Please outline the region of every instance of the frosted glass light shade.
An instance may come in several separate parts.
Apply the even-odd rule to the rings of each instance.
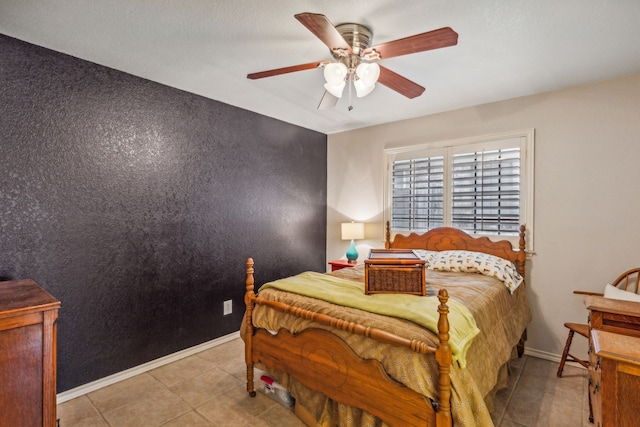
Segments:
[[[324,69],[324,76],[326,83],[324,86],[327,91],[337,98],[341,98],[345,85],[345,81],[348,71],[348,70],[345,64],[337,62],[327,64]]]
[[[380,66],[376,63],[360,63],[356,69],[356,75],[358,76],[359,80],[363,81],[365,86],[369,86],[374,85],[377,81],[379,77],[380,71]]]
[[[324,71],[324,77],[327,83],[331,85],[336,85],[344,81],[347,75],[348,70],[345,64],[337,62],[326,64]]]
[[[379,77],[380,71],[379,65],[375,63],[360,63],[356,69],[356,74],[358,78],[354,82],[354,86],[358,97],[363,97],[372,92]]]
[[[326,90],[334,96],[338,98],[341,98],[345,85],[346,85],[344,81],[341,82],[341,83],[333,85],[329,83],[325,83],[324,86],[325,90]]]
[[[355,80],[354,82],[354,86],[356,90],[356,96],[360,98],[365,96],[372,92],[375,87],[375,84],[370,85],[368,86],[364,84],[361,80]]]

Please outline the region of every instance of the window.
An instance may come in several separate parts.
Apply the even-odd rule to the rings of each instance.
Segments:
[[[388,169],[386,195],[388,209],[386,214],[394,232],[423,232],[436,227],[450,226],[462,229],[471,234],[495,235],[504,237],[518,236],[520,224],[527,224],[529,246],[532,247],[533,201],[533,130],[412,146],[385,150]]]

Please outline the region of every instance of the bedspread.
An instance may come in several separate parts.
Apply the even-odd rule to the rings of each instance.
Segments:
[[[477,274],[427,271],[428,294],[436,293],[440,287],[445,287],[449,293],[450,298],[461,302],[470,310],[480,331],[468,350],[466,369],[453,362],[451,372],[452,393],[451,401],[454,423],[459,426],[492,426],[491,420],[485,399],[496,386],[501,370],[512,356],[512,349],[518,342],[531,317],[524,287],[519,287],[512,295],[498,279]],[[432,355],[421,355],[406,349],[379,343],[368,338],[343,331],[331,331],[343,339],[361,358],[378,360],[391,377],[431,399],[435,399],[437,384],[437,365]],[[435,334],[409,321],[370,313],[274,289],[264,289],[259,292],[262,297],[327,314],[331,316],[385,330],[406,338],[426,341],[436,348],[438,340]],[[374,426],[381,425],[380,421],[358,409],[336,403],[285,376],[276,374],[278,378],[307,409],[324,425],[357,425]],[[310,321],[276,311],[268,307],[257,305],[253,313],[254,326],[274,330],[284,328],[294,333],[309,327],[332,329]],[[363,282],[364,278],[362,266],[335,271],[333,275]]]
[[[386,316],[409,320],[436,333],[439,316],[438,307],[440,303],[437,296],[418,297],[408,294],[381,294],[365,295],[363,283],[355,280],[314,272],[305,272],[297,275],[264,284],[261,290],[271,287],[282,291],[291,292],[332,303]],[[452,352],[452,358],[464,367],[466,363],[466,353],[474,338],[479,332],[474,318],[466,306],[455,300],[449,300],[448,306],[449,310],[448,318],[450,323],[449,342]]]

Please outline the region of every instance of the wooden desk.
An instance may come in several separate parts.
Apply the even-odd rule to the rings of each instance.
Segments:
[[[590,312],[590,328],[597,329],[625,335],[640,337],[640,303],[636,302],[605,298],[601,296],[587,296],[585,299],[585,304]]]
[[[0,427],[31,426],[40,426],[53,427],[56,423],[56,322],[60,302],[37,285],[31,280],[19,280],[15,281],[0,282],[0,377],[3,381],[0,385]]]

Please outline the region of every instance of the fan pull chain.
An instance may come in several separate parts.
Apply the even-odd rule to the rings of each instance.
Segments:
[[[348,111],[352,111],[353,108],[352,103],[352,95],[353,77],[353,73],[350,73],[348,79],[348,90],[349,102]]]

